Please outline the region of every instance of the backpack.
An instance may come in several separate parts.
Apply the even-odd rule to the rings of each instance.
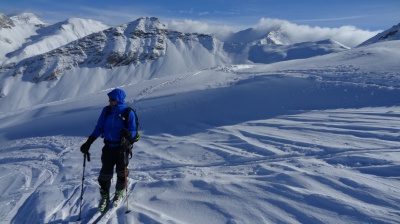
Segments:
[[[131,108],[132,107],[127,107],[123,113],[119,115],[120,117],[124,122],[125,128],[128,128],[129,122],[129,117],[130,111],[134,111],[133,112],[135,116],[136,131],[136,135],[133,138],[133,142],[135,142],[139,141],[140,137],[140,135],[139,130],[138,132],[140,126],[138,117],[135,109]],[[107,106],[105,115],[105,119],[106,121],[107,117],[111,112],[111,107],[109,106]]]

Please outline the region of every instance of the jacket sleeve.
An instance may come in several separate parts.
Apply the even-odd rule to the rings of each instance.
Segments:
[[[130,111],[129,116],[128,130],[132,133],[132,137],[135,137],[137,132],[136,121],[135,113],[132,111]]]
[[[96,125],[95,128],[90,136],[93,136],[94,138],[98,138],[100,135],[104,133],[105,118],[106,108],[107,107],[104,107]]]

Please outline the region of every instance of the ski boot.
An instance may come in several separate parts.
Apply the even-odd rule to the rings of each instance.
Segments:
[[[124,193],[123,191],[125,190],[116,190],[115,195],[114,193],[113,203],[114,207],[117,207],[119,205],[123,198]]]
[[[104,211],[107,207],[110,201],[109,191],[108,193],[108,191],[100,190],[101,198],[101,202],[100,200],[99,206],[98,208],[100,212],[104,212]]]

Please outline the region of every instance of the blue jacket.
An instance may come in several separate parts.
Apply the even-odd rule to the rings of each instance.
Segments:
[[[108,143],[108,145],[113,146],[118,146],[121,138],[120,133],[121,129],[125,128],[125,123],[122,117],[123,114],[128,107],[124,103],[126,95],[124,91],[120,89],[115,89],[106,95],[114,99],[117,101],[118,105],[110,107],[109,113],[106,118],[107,108],[108,106],[104,107],[94,130],[91,135],[92,137],[97,138],[103,134],[105,142],[115,142],[113,143]],[[136,135],[137,127],[136,128],[135,116],[134,112],[131,111],[128,118],[128,125],[127,129],[131,132],[133,137]]]

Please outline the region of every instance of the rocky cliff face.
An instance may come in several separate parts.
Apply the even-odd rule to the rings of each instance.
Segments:
[[[100,31],[109,28],[108,26],[94,20],[73,18],[51,25],[46,25],[35,17],[22,17],[20,16],[8,18],[14,25],[4,29],[0,30],[0,37],[3,37],[3,40],[10,40],[3,44],[0,53],[0,64],[11,63],[15,63],[27,58],[48,52],[92,33]],[[3,56],[3,60],[1,60],[2,54]]]
[[[0,29],[9,29],[14,26],[14,24],[12,20],[10,18],[3,14],[0,14]]]
[[[186,34],[166,29],[164,25],[156,18],[141,18],[133,22],[116,27],[107,29],[84,37],[52,51],[23,60],[18,63],[12,63],[4,65],[0,67],[0,72],[5,72],[14,77],[21,77],[25,81],[31,81],[36,82],[46,80],[46,81],[58,79],[66,71],[77,67],[81,68],[85,67],[90,68],[97,67],[109,69],[122,66],[131,65],[153,61],[165,56],[167,47],[167,42],[176,45],[190,45],[194,42],[199,43],[209,51],[213,51],[215,41],[213,37],[207,35],[197,34]]]

